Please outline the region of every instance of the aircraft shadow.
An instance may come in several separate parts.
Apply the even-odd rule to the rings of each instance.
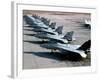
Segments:
[[[73,53],[62,54],[59,52],[25,52],[23,53],[32,54],[36,56],[47,58],[53,59],[61,61],[67,60],[72,61],[78,61],[83,59],[78,55],[73,54],[75,55],[71,54]]]
[[[24,27],[33,28],[33,26],[22,26]]]
[[[37,34],[23,34],[29,36],[33,36]]]
[[[24,42],[26,42],[34,44],[43,44],[49,42],[47,41],[28,41],[24,40]]]
[[[29,31],[33,31],[33,29],[25,29],[23,30]]]

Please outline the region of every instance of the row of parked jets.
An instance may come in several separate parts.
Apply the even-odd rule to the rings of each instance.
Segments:
[[[52,52],[56,50],[57,50],[62,54],[67,54],[68,52],[73,54],[74,55],[80,56],[82,58],[86,58],[87,56],[87,51],[90,50],[91,40],[88,40],[81,45],[76,45],[70,44],[70,42],[75,40],[77,39],[73,38],[74,31],[67,32],[64,36],[64,34],[62,34],[63,27],[62,25],[57,27],[56,29],[56,22],[54,22],[50,23],[50,20],[44,17],[42,17],[35,15],[24,15],[23,18],[26,23],[25,25],[24,23],[24,27],[32,27],[32,31],[36,32],[36,34],[34,36],[38,38],[42,39],[42,41],[43,41],[47,40],[47,43],[41,44],[39,45],[42,47],[47,49],[51,49]]]

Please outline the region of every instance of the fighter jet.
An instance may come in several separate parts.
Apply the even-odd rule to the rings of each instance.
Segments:
[[[90,29],[91,27],[91,21],[89,20],[85,20],[84,26]]]
[[[59,26],[55,29],[49,28],[48,29],[42,28],[37,28],[31,29],[31,31],[38,32],[43,32],[47,34],[55,35],[62,34],[62,32],[63,26]]]
[[[79,24],[83,27],[90,29],[91,29],[91,20],[84,19],[86,20],[82,21],[81,20],[77,22]]]
[[[74,55],[81,56],[79,57],[86,58],[87,56],[87,50],[90,49],[91,44],[91,40],[89,40],[87,41],[81,45],[76,45],[68,44],[64,44],[56,42],[51,42],[44,44],[42,44],[39,46],[49,49],[57,50],[56,49],[60,51],[61,54],[65,54],[70,53],[68,54],[72,53]]]
[[[35,35],[33,36],[40,38],[44,40],[45,39],[46,39],[58,42],[63,43],[69,43],[70,40],[71,42],[73,38],[71,37],[73,37],[73,33],[75,32],[71,31],[69,32],[68,32],[64,35],[54,35],[48,34],[44,32],[42,33],[38,33]]]
[[[46,29],[50,27],[48,26],[46,26],[41,20],[37,19],[36,19],[30,15],[25,15],[24,18],[26,20],[27,24],[29,24],[31,27],[36,28],[46,28]]]

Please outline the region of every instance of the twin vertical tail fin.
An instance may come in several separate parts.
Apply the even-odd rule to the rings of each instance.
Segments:
[[[87,41],[80,46],[77,50],[81,50],[86,51],[89,49],[90,49],[91,45],[91,40],[89,40]]]
[[[44,17],[41,17],[40,19],[45,25],[49,26],[50,22],[50,20]]]
[[[50,28],[55,29],[56,23],[57,22],[54,22],[49,25]]]
[[[67,32],[66,34],[63,38],[63,39],[67,39],[68,41],[72,41],[73,37],[74,31],[69,31],[71,32]]]
[[[35,14],[33,14],[32,17],[34,17],[36,19],[40,19],[40,16],[39,16]]]
[[[56,29],[55,30],[58,34],[62,34],[63,26],[60,26]]]

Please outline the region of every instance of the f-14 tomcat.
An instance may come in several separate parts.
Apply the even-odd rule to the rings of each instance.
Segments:
[[[81,45],[76,45],[68,44],[64,44],[56,42],[50,42],[45,44],[41,44],[40,46],[48,49],[59,50],[61,54],[68,54],[68,51],[70,55],[71,54],[79,56],[83,58],[86,58],[87,56],[87,50],[89,50],[91,45],[91,40],[89,40],[87,41]]]

